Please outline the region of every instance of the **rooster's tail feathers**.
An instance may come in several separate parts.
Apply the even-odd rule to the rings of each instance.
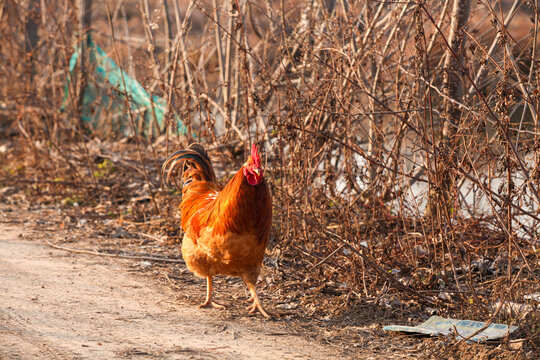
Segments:
[[[215,182],[216,180],[214,172],[208,155],[203,146],[197,143],[193,143],[186,149],[180,150],[172,154],[163,164],[161,171],[162,176],[168,185],[174,185],[170,182],[176,175],[178,171],[178,165],[185,164],[182,170],[183,174],[182,179],[185,186],[194,181],[202,181]]]

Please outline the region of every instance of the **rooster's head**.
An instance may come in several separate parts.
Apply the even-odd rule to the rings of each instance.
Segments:
[[[257,146],[253,143],[251,151],[251,155],[249,156],[247,161],[243,167],[243,172],[249,184],[254,186],[260,184],[263,179],[263,170],[260,163],[260,157],[257,151]]]

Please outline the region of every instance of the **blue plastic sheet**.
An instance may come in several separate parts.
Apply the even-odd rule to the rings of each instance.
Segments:
[[[134,120],[137,133],[144,135],[163,133],[165,129],[166,101],[158,96],[151,96],[139,82],[131,77],[124,71],[88,36],[86,49],[88,62],[88,69],[86,85],[83,89],[80,116],[87,128],[97,135],[106,135],[127,136],[133,134],[133,128],[130,124],[128,105]],[[81,47],[77,45],[74,52],[69,61],[69,71],[68,84],[66,84],[62,111],[66,108],[68,101],[68,85],[72,77],[81,52]],[[185,129],[179,119],[175,117],[176,127],[180,133],[184,133]]]
[[[469,320],[450,319],[437,316],[431,316],[428,320],[421,324],[416,326],[408,326],[392,325],[383,327],[383,330],[425,334],[428,335],[447,335],[453,333],[457,333],[459,337],[466,338],[485,326],[484,322]],[[478,342],[489,340],[493,340],[501,338],[514,331],[519,327],[515,326],[507,327],[509,325],[491,323],[487,328],[468,340]]]

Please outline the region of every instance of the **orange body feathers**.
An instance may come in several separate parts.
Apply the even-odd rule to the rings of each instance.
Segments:
[[[209,283],[206,305],[213,305],[211,286],[211,277],[217,275],[241,276],[250,290],[253,303],[251,313],[257,310],[267,316],[261,305],[254,287],[259,273],[268,241],[272,218],[271,196],[260,166],[260,161],[255,144],[248,160],[225,187],[217,183],[209,158],[200,144],[192,144],[189,148],[175,153],[163,164],[162,172],[169,182],[177,166],[184,163],[181,215],[181,224],[185,233],[182,244],[182,254],[190,271],[201,277],[206,277]]]

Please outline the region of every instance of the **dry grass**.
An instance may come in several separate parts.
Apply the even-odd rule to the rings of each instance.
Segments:
[[[457,26],[450,37],[453,2],[293,1],[180,1],[177,7],[171,2],[141,0],[93,2],[91,24],[94,39],[125,72],[134,76],[153,94],[163,97],[167,105],[167,124],[146,126],[136,114],[129,114],[128,137],[118,136],[106,115],[100,132],[92,133],[79,121],[79,90],[92,76],[75,76],[67,88],[67,107],[61,112],[67,78],[67,63],[81,34],[77,10],[70,2],[48,1],[31,11],[24,0],[0,4],[2,44],[0,67],[0,111],[5,161],[0,169],[0,184],[10,187],[27,183],[28,195],[42,201],[86,204],[93,215],[141,222],[146,230],[180,238],[173,215],[178,196],[162,186],[157,170],[168,153],[195,140],[207,144],[224,179],[239,167],[252,140],[264,144],[268,162],[266,173],[274,194],[275,220],[272,235],[273,260],[300,264],[288,280],[305,279],[347,292],[345,307],[368,300],[391,306],[394,301],[419,303],[445,314],[521,325],[532,349],[538,352],[539,319],[505,310],[504,303],[525,303],[523,296],[538,291],[540,284],[540,194],[540,126],[538,119],[540,73],[537,60],[538,15],[533,2],[470,2],[470,14],[464,27]],[[177,133],[174,118],[180,117],[188,133]],[[37,42],[30,42],[32,31],[29,21],[37,26]],[[156,227],[151,220],[168,219]]]

